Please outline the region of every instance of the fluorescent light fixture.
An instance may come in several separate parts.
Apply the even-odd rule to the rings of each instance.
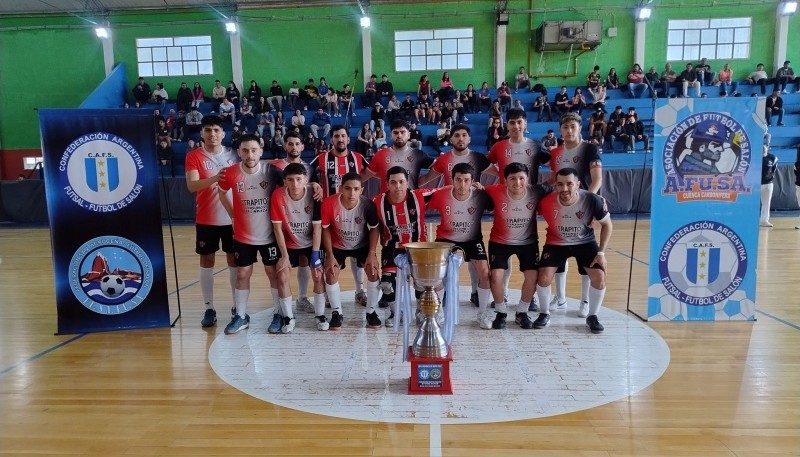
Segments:
[[[237,22],[229,21],[225,23],[226,32],[231,33],[235,33],[238,31],[238,27],[236,23]]]
[[[648,7],[642,7],[637,10],[636,19],[640,21],[646,21],[650,19],[652,13],[652,9]]]
[[[98,38],[105,39],[109,37],[109,30],[105,27],[96,27],[95,30],[96,35]]]
[[[796,13],[798,4],[797,1],[787,1],[779,4],[779,8],[778,10],[780,15],[787,16],[792,15]]]
[[[360,23],[361,27],[365,28],[369,28],[371,25],[371,20],[369,16],[362,16],[360,19]]]

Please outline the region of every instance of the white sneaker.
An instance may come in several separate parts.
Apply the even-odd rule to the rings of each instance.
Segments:
[[[557,296],[553,296],[550,303],[549,308],[551,310],[557,309],[558,310],[565,310],[567,307],[567,303],[565,299],[563,302],[559,302]]]
[[[578,313],[580,317],[584,318],[588,317],[589,309],[589,307],[588,302],[584,301],[579,305]]]
[[[293,318],[284,317],[284,324],[281,329],[281,333],[285,334],[292,333],[292,332],[295,328],[295,319]]]
[[[320,331],[327,331],[329,328],[329,324],[325,316],[321,315],[322,316],[316,316],[315,318],[317,321],[317,329]]]
[[[494,318],[493,314],[495,314],[494,312],[488,311],[484,313],[478,313],[477,320],[481,329],[485,329],[490,330],[492,329],[492,325]]]
[[[388,328],[393,328],[394,326],[394,313],[392,313],[385,319],[384,324],[384,326]]]
[[[310,313],[314,313],[315,311],[313,305],[307,297],[300,297],[296,302],[296,309],[303,312]]]

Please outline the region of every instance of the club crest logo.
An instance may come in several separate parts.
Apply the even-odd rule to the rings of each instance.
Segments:
[[[475,207],[472,207],[468,208],[468,214],[470,215],[474,215],[477,210],[477,208]]]
[[[268,185],[267,181],[261,181],[260,184],[260,186],[262,189],[266,189]]]
[[[583,211],[578,211],[576,214],[576,215],[578,219],[582,219],[585,214],[585,212]]]
[[[662,164],[665,171],[665,184],[662,190],[662,195],[675,195],[678,202],[706,201],[736,202],[739,193],[751,193],[753,189],[746,184],[745,177],[752,159],[752,145],[743,126],[733,118],[719,112],[704,112],[695,114],[677,123],[669,133],[665,144]]]
[[[81,136],[68,145],[61,156],[59,163],[60,179],[63,190],[69,199],[83,208],[91,211],[105,213],[119,210],[129,205],[136,199],[143,189],[144,163],[134,146],[125,139],[116,135],[104,132],[95,132]]]
[[[532,201],[530,202],[528,202],[526,206],[528,210],[532,210],[531,211],[535,208],[535,203]]]
[[[356,216],[355,219],[355,223],[359,225],[361,225],[363,223],[364,219],[362,217],[358,216]]]
[[[312,214],[312,207],[310,206],[305,206],[304,210],[306,214]]]

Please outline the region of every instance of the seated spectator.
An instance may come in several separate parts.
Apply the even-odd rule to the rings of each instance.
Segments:
[[[224,97],[222,103],[219,107],[219,114],[220,118],[224,121],[229,121],[232,123],[236,123],[236,108],[231,101]]]
[[[296,80],[292,82],[291,87],[288,89],[287,100],[288,107],[293,111],[297,109],[297,103],[300,98],[300,89]]]
[[[515,76],[515,94],[522,88],[529,88],[529,77],[524,66],[520,66],[518,72]]]
[[[725,63],[722,68],[717,75],[720,86],[720,94],[723,98],[729,95],[729,88],[733,91],[732,94],[733,96],[737,97],[741,95],[737,90],[738,86],[738,82],[734,80],[733,75],[732,69],[730,68],[729,64]]]
[[[265,133],[265,129],[270,138],[275,136],[275,119],[273,115],[270,111],[265,111],[260,114],[258,123],[257,127],[257,131],[262,137]]]
[[[356,148],[357,152],[361,153],[364,157],[371,157],[374,151],[373,147],[374,145],[374,137],[373,132],[370,128],[368,123],[365,123],[359,133],[357,137]]]
[[[437,130],[435,135],[430,136],[427,140],[427,145],[433,147],[440,155],[443,151],[443,148],[447,148],[449,146],[450,132],[446,121],[442,120]]]
[[[588,92],[593,96],[597,88],[602,85],[601,82],[601,76],[599,72],[600,66],[595,65],[593,69],[586,77],[587,86],[586,87]]]
[[[465,103],[467,100],[466,95],[462,94],[460,90],[456,90],[455,95],[451,103],[452,107],[455,112],[454,122],[457,123],[462,121],[467,123],[468,119],[465,114]]]
[[[457,122],[457,113],[454,108],[451,101],[444,101],[442,109],[442,113],[439,121],[445,121],[450,127]]]
[[[174,151],[171,146],[169,142],[165,140],[161,140],[158,144],[157,154],[160,163],[163,167],[169,163],[171,166],[171,176],[175,177],[174,155]]]
[[[582,110],[586,107],[586,100],[584,96],[580,87],[576,87],[573,95],[570,102],[570,111],[576,112],[580,114]]]
[[[187,82],[182,82],[177,92],[176,99],[176,108],[180,111],[187,112],[191,106],[192,100],[192,91],[188,87]]]
[[[607,76],[605,85],[607,89],[619,89],[619,79],[615,68],[611,67]]]
[[[292,129],[300,133],[302,138],[306,133],[306,120],[300,109],[296,109],[294,114],[290,120]]]
[[[777,87],[775,88],[771,96],[766,99],[766,110],[765,117],[767,125],[771,126],[771,118],[774,116],[778,116],[777,126],[784,126],[783,119],[784,113],[783,100]]]
[[[489,112],[491,108],[492,104],[492,100],[490,90],[488,86],[488,83],[484,81],[479,91],[478,92],[479,108],[478,112],[481,113],[485,107],[487,112]]]
[[[592,106],[593,109],[601,108],[605,113],[605,105],[607,97],[607,90],[604,85],[600,84],[596,89],[594,94],[594,98]]]
[[[386,135],[384,129],[377,129],[373,131],[374,143],[374,147],[376,151],[386,146]]]
[[[234,124],[232,128],[231,137],[230,139],[231,143],[231,148],[235,150],[239,148],[240,143],[243,132],[238,124]]]
[[[152,92],[150,101],[158,105],[160,110],[164,110],[168,99],[168,95],[166,90],[164,88],[163,83],[157,83],[157,89]]]
[[[623,142],[625,142],[628,152],[633,152],[637,142],[643,142],[644,150],[649,150],[649,136],[645,134],[645,129],[642,121],[638,120],[636,116],[629,113],[626,122],[625,120],[624,132],[622,136]]]
[[[221,84],[221,80],[215,80],[215,85],[212,91],[212,112],[218,112],[219,108],[226,96],[226,89]]]
[[[329,85],[328,85],[325,77],[321,77],[319,80],[319,84],[317,88],[318,98],[318,102],[323,104],[325,103],[324,99],[327,94],[331,92]]]
[[[779,89],[779,85],[782,93],[788,93],[786,88],[788,83],[794,83],[796,78],[792,68],[790,66],[790,62],[788,60],[784,62],[782,67],[777,70],[776,74],[775,89]],[[796,92],[800,92],[800,87],[799,89],[796,85],[795,90]]]
[[[409,146],[415,149],[420,149],[422,146],[422,135],[421,131],[417,127],[417,123],[410,123],[409,138]]]
[[[386,113],[381,103],[376,101],[370,114],[370,129],[372,130],[379,129],[384,130],[385,126],[385,117]]]
[[[766,84],[768,83],[769,79],[767,74],[762,63],[758,63],[756,70],[749,75],[745,81],[755,85],[759,85],[761,90],[761,95],[766,95]]]
[[[473,84],[469,83],[467,87],[464,96],[465,100],[462,100],[465,106],[467,113],[476,113],[480,111],[478,95],[474,88]]]
[[[204,101],[205,97],[203,90],[199,82],[195,82],[192,91],[192,99],[191,106],[196,107],[199,109],[201,105]]]
[[[273,158],[278,158],[284,151],[284,134],[282,130],[278,129],[272,137],[269,146]]]
[[[274,116],[276,133],[279,129],[285,138],[287,131],[285,119],[282,111],[277,111]]]
[[[270,95],[267,99],[268,104],[272,110],[282,111],[282,106],[284,98],[283,90],[276,80],[273,80],[270,89]]]
[[[487,138],[486,143],[487,149],[491,149],[494,144],[504,139],[507,135],[507,131],[504,126],[501,118],[492,118],[491,123],[487,131]]]
[[[335,90],[329,89],[322,99],[323,106],[327,109],[328,114],[334,117],[341,117],[340,111],[339,100],[339,96]]]
[[[606,137],[607,124],[605,119],[605,115],[604,111],[600,108],[596,108],[594,112],[590,115],[589,124],[589,136],[592,137],[594,136],[594,132],[599,129],[601,131],[602,137]]]
[[[248,94],[246,98],[249,102],[251,106],[255,106],[262,95],[262,91],[255,80],[250,80],[250,86],[248,89]]]
[[[256,102],[253,108],[253,113],[257,116],[265,112],[271,111],[270,105],[267,101],[266,97],[262,95]]]
[[[682,86],[682,90],[681,97],[689,97],[688,88],[693,86],[696,90],[696,96],[700,97],[701,89],[701,84],[700,84],[697,72],[693,68],[692,63],[687,63],[686,68],[681,74]]]
[[[160,118],[156,127],[157,142],[166,141],[171,147],[171,132],[169,128],[165,119]]]
[[[508,110],[511,106],[512,98],[510,89],[507,82],[503,81],[500,86],[497,90],[497,97],[500,102],[501,108],[504,112]]]
[[[245,121],[245,122],[250,119],[255,119],[255,115],[253,112],[252,106],[250,103],[248,98],[244,98],[239,109],[239,119]]]
[[[192,106],[189,112],[186,116],[186,129],[188,133],[199,133],[201,129],[203,115],[199,111],[197,106]]]
[[[377,96],[379,97],[379,101],[383,104],[387,106],[389,101],[394,95],[393,89],[393,85],[388,79],[387,75],[383,74],[381,78],[381,82],[377,83]]]
[[[416,104],[415,113],[417,124],[420,124],[420,119],[427,121],[428,117],[428,113],[430,109],[430,102],[427,94],[421,94]]]
[[[644,96],[648,88],[647,84],[645,82],[645,76],[639,64],[638,63],[633,65],[633,68],[628,72],[627,77],[628,88],[631,98],[639,98]]]
[[[555,95],[555,110],[559,118],[565,113],[569,112],[571,104],[569,97],[567,93],[567,86],[562,86],[559,93]]]
[[[309,110],[309,107],[314,107],[315,105],[319,105],[318,101],[319,97],[318,89],[315,84],[313,78],[309,78],[307,83],[304,87],[302,91],[299,91],[299,98],[301,99],[304,111]]]
[[[351,111],[352,92],[352,88],[348,84],[344,84],[343,89],[338,95],[339,97],[340,113],[343,109],[346,113]],[[353,117],[355,114],[353,111]]]
[[[434,95],[433,100],[430,105],[430,109],[428,111],[428,120],[429,124],[437,124],[441,118],[442,114],[442,110],[444,106],[440,99],[439,95]],[[420,104],[417,105],[420,106]]]
[[[412,98],[411,99],[411,94],[406,94],[404,101],[400,105],[398,116],[408,122],[414,120],[418,121],[419,119],[416,113],[416,104]]]
[[[303,136],[302,140],[303,146],[305,151],[315,151],[317,147],[318,141],[313,135],[311,131],[308,131],[305,136]]]
[[[236,108],[237,111],[240,105],[241,101],[241,94],[235,83],[233,81],[229,81],[225,96]]]
[[[438,93],[440,99],[443,103],[446,100],[452,100],[454,93],[454,87],[452,82],[450,78],[449,72],[445,71],[442,76],[440,83],[440,89]]]
[[[611,144],[613,150],[613,141],[612,134],[617,131],[620,124],[624,122],[625,114],[622,110],[622,106],[617,105],[612,113],[609,114],[606,130],[607,134],[606,138],[610,145]]]
[[[552,109],[548,101],[547,96],[547,92],[544,88],[539,96],[535,99],[533,106],[533,111],[538,111],[538,121],[541,122],[547,121],[548,122],[552,120]],[[543,116],[545,109],[547,112],[547,116],[545,119]]]
[[[554,132],[551,128],[541,140],[540,143],[543,148],[548,152],[554,150],[558,145],[557,139],[555,136]]]
[[[651,66],[648,71],[645,75],[645,82],[648,86],[652,97],[657,98],[659,97],[658,93],[663,91],[665,98],[669,88],[665,89],[661,83],[659,75],[655,67]]]
[[[610,145],[612,150],[616,150],[617,149],[614,144],[615,141],[620,141],[623,145],[627,145],[627,135],[625,126],[627,118],[623,115],[618,121],[613,124],[609,123],[608,133],[607,140]]]
[[[184,111],[179,111],[177,116],[172,127],[172,138],[173,142],[182,142],[185,137],[186,131],[186,115]]]
[[[147,104],[151,97],[151,90],[150,86],[146,83],[144,77],[139,77],[136,86],[132,89],[134,100],[141,105]]]
[[[707,58],[703,57],[695,68],[698,76],[698,80],[702,86],[710,86],[714,84],[716,73],[713,71],[708,63]]]
[[[670,88],[676,84],[678,76],[676,72],[673,69],[670,63],[666,63],[664,71],[661,74],[661,82],[664,89],[665,97],[669,97]]]
[[[502,123],[503,112],[500,106],[500,100],[494,100],[490,110],[489,111],[489,119],[488,123],[491,125],[494,119],[500,119]]]
[[[377,77],[375,74],[371,74],[369,81],[365,85],[365,89],[362,95],[362,107],[368,107],[373,106],[377,99]]]

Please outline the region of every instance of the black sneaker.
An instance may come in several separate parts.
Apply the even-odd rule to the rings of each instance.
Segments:
[[[549,324],[550,320],[550,315],[547,313],[540,313],[536,320],[533,323],[533,328],[535,329],[539,329],[544,328]]]
[[[539,308],[536,296],[534,294],[534,296],[531,300],[528,309],[528,311],[534,312],[538,312]]]
[[[367,326],[369,328],[380,328],[381,326],[381,321],[377,314],[378,313],[374,311],[371,313],[366,314]]]
[[[515,321],[521,328],[525,329],[529,329],[533,328],[533,323],[527,313],[516,313]]]
[[[495,315],[495,319],[492,323],[492,328],[495,329],[502,329],[506,328],[506,323],[507,313],[501,313],[497,312]]]
[[[480,306],[479,305],[477,292],[472,292],[470,298],[470,302],[476,307]]]
[[[604,332],[604,325],[600,324],[598,319],[596,315],[593,315],[586,318],[586,324],[592,333],[597,334]]]
[[[337,331],[341,329],[343,320],[343,316],[339,312],[335,311],[332,314],[329,324],[329,329],[332,331]]]

